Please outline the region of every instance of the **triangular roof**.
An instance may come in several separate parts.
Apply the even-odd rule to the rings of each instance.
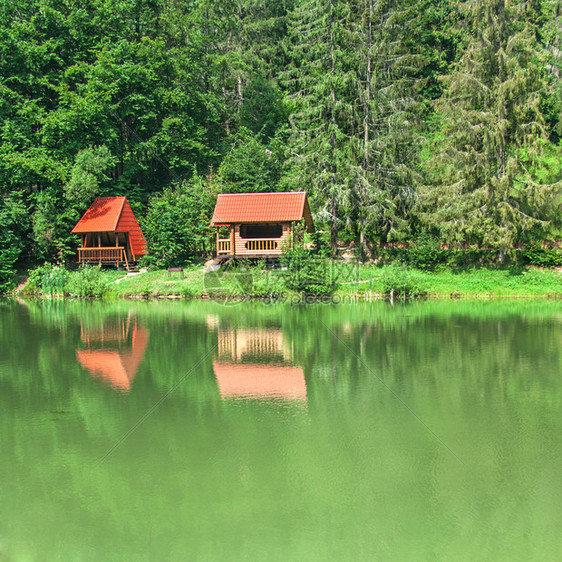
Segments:
[[[144,355],[148,341],[148,334],[144,329],[135,327],[133,329],[131,349],[125,350],[118,350],[105,348],[94,350],[90,349],[76,350],[76,355],[79,362],[82,366],[89,370],[94,377],[98,377],[108,382],[115,388],[125,391],[130,390],[132,382],[137,372]]]
[[[313,230],[313,222],[305,191],[301,192],[249,193],[227,194],[219,194],[217,200],[211,223],[212,226],[223,226],[235,223],[282,222],[300,221],[304,218],[309,230]]]
[[[116,231],[118,223],[126,201],[126,197],[121,196],[119,197],[111,197],[97,198],[88,209],[73,229],[71,233],[76,233]]]
[[[76,233],[115,232],[127,232],[129,235],[129,241],[134,260],[146,253],[146,242],[141,229],[127,200],[123,195],[118,197],[109,197],[97,198],[83,215],[71,232]]]

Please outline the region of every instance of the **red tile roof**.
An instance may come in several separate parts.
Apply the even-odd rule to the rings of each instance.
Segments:
[[[304,218],[311,227],[312,221],[305,191],[301,192],[263,193],[219,194],[217,200],[211,224],[215,226],[227,225],[234,223],[279,222],[287,222],[298,221]]]
[[[73,229],[72,233],[115,231],[124,205],[126,201],[126,197],[107,197],[103,198],[97,198],[85,213]]]

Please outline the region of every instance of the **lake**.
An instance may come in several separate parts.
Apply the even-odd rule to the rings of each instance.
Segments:
[[[33,561],[255,560],[259,561],[394,560],[556,560],[562,551],[562,304],[558,301],[447,301],[295,306],[249,302],[226,307],[214,302],[79,302],[63,301],[19,302],[0,300],[0,401],[2,414],[0,470],[0,560]]]

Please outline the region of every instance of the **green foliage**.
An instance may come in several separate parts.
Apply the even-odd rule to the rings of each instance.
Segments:
[[[537,242],[535,242],[528,245],[522,252],[522,256],[527,264],[542,267],[562,266],[562,248],[549,248]]]
[[[339,285],[338,278],[338,272],[334,261],[329,258],[316,255],[310,250],[302,248],[297,248],[293,250],[287,250],[281,257],[281,264],[284,269],[284,280],[285,284],[290,290],[307,295],[329,295],[334,293],[337,289]]]
[[[113,164],[114,160],[106,146],[101,146],[97,147],[89,147],[80,151],[75,158],[75,163],[71,171],[71,176],[69,181],[65,187],[65,194],[68,200],[80,206],[84,211],[94,198],[99,195],[100,184],[107,183],[108,179],[105,173]]]
[[[14,269],[17,261],[24,247],[26,235],[28,215],[23,203],[23,197],[19,192],[15,192],[8,195],[0,197],[0,294],[6,293],[12,289],[14,285]]]
[[[13,267],[18,257],[18,251],[13,248],[0,248],[0,295],[8,292],[14,287],[14,271]]]
[[[210,190],[210,184],[196,175],[190,182],[183,183],[173,188],[166,188],[162,194],[156,195],[151,199],[146,217],[141,223],[148,245],[148,254],[144,260],[146,264],[161,267],[181,266],[210,251],[212,240],[212,232],[209,226],[214,202],[214,194]]]
[[[447,259],[447,251],[442,249],[439,239],[423,232],[405,253],[406,261],[408,264],[418,269],[425,269],[429,270],[433,269],[439,264],[445,263]]]
[[[25,295],[40,295],[42,292],[42,285],[44,270],[44,266],[39,266],[34,269],[28,272],[28,278],[25,286],[22,292]]]
[[[42,269],[41,291],[43,295],[58,296],[64,296],[66,283],[68,277],[68,273],[62,266],[54,266],[51,264],[46,264]]]
[[[260,141],[260,136],[242,127],[237,134],[230,151],[225,157],[218,171],[218,175],[223,184],[222,191],[230,193],[241,192],[260,192],[275,191],[279,178],[279,163],[272,151]]]
[[[207,228],[216,193],[307,189],[318,228],[335,256],[339,240],[353,241],[362,260],[370,257],[373,245],[395,241],[407,244],[421,227],[440,233],[449,246],[509,248],[535,240],[559,240],[562,211],[560,156],[562,90],[560,78],[560,2],[534,2],[371,0],[258,0],[184,2],[8,0],[0,1],[0,225],[0,258],[0,291],[12,285],[14,269],[25,263],[73,260],[77,239],[69,232],[96,195],[126,195],[147,231],[153,256],[146,263],[175,266],[210,250]],[[422,264],[433,260],[421,255],[412,260]],[[199,176],[208,177],[202,190]]]
[[[502,254],[531,231],[549,233],[552,210],[559,207],[559,187],[555,184],[542,184],[530,172],[543,152],[547,131],[540,104],[541,97],[547,90],[544,69],[544,52],[534,29],[537,15],[527,1],[498,2],[491,0],[478,2],[459,3],[458,9],[469,25],[468,44],[453,72],[445,78],[446,94],[435,106],[442,119],[442,128],[435,144],[435,152],[428,172],[433,183],[424,192],[425,212],[422,219],[432,227],[439,230],[449,245],[458,247],[465,243],[488,246],[500,249]]]
[[[273,81],[258,76],[250,81],[244,91],[244,99],[240,108],[239,117],[241,129],[249,130],[266,140],[272,139],[275,135],[279,128],[285,124],[287,120],[287,110],[283,102],[283,96],[281,90]]]
[[[60,296],[67,295],[80,298],[91,297],[101,297],[107,292],[106,285],[108,280],[101,267],[94,267],[87,265],[74,271],[69,271],[62,267],[46,264],[30,271],[28,280],[24,290],[24,294],[31,295]]]
[[[385,267],[382,271],[379,287],[383,294],[398,297],[409,298],[423,296],[427,293],[427,288],[423,279],[423,275],[415,270],[410,269],[403,265],[396,264]]]
[[[106,281],[99,266],[95,267],[87,265],[78,269],[78,270],[68,273],[65,286],[65,293],[73,297],[77,297],[81,298],[88,297],[102,297],[106,292]]]

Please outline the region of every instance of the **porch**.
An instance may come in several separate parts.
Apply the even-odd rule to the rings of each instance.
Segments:
[[[128,261],[126,248],[122,246],[102,247],[87,247],[83,246],[78,248],[78,260],[83,266],[85,263],[94,264],[112,264],[117,266],[124,265],[129,271],[129,261]]]
[[[217,227],[217,236],[216,240],[217,256],[250,257],[273,257],[280,256],[290,241],[290,223],[267,223],[265,224],[235,224],[221,227]]]
[[[280,245],[281,239],[264,238],[256,239],[244,239],[241,244],[237,244],[235,252],[233,254],[231,240],[229,239],[217,239],[217,255],[237,255],[246,256],[250,254],[253,255],[262,255],[266,256],[271,255],[279,255],[282,253]]]

